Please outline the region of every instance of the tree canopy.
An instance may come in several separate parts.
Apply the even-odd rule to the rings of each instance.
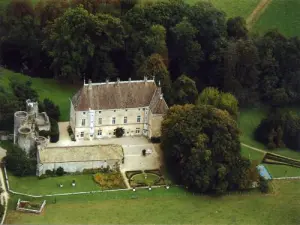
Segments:
[[[241,157],[241,149],[239,139],[239,131],[237,127],[237,122],[225,111],[206,105],[195,106],[193,105],[185,105],[181,106],[177,105],[170,108],[170,109],[162,123],[162,128],[161,145],[164,152],[168,167],[170,172],[180,176],[180,180],[183,184],[196,191],[203,192],[211,192],[222,193],[229,190],[243,189],[249,187],[249,180],[247,174],[250,167],[250,161]]]

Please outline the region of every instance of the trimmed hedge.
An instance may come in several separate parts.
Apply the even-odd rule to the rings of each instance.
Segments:
[[[135,171],[126,171],[125,174],[128,180],[129,179],[130,180],[133,175],[134,177],[134,175],[142,173],[142,170],[137,170]]]
[[[160,170],[156,169],[157,170],[144,170],[145,173],[151,173],[159,176],[160,178],[162,176],[162,172],[161,174]]]
[[[57,121],[53,120],[55,119],[50,118],[51,129],[50,132],[50,141],[51,143],[55,143],[59,141],[59,129]]]
[[[160,143],[161,142],[161,138],[159,137],[151,137],[150,140],[152,143]]]
[[[300,161],[289,159],[288,159],[284,157],[278,156],[271,153],[266,153],[262,161],[262,162],[272,164],[274,164],[287,165],[300,168]]]

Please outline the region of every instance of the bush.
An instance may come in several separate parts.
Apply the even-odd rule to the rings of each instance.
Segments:
[[[124,134],[124,129],[122,128],[118,128],[120,127],[116,128],[115,134],[117,138],[122,137]]]
[[[150,141],[153,143],[160,143],[161,142],[160,137],[151,137]]]
[[[53,120],[55,119],[50,118],[51,127],[50,134],[50,141],[51,143],[55,143],[59,141],[59,129],[57,121]]]
[[[144,148],[142,151],[142,155],[145,156],[146,156],[146,150]]]
[[[58,121],[60,116],[60,111],[58,106],[56,105],[50,100],[46,98],[43,102],[43,106],[45,111],[49,117],[54,119],[54,120]]]
[[[6,157],[4,159],[6,166],[7,169],[13,173],[13,175],[18,176],[24,176],[35,175],[36,173],[36,159],[33,158],[33,159],[29,157],[25,151],[16,146],[12,146],[11,149],[8,149]]]
[[[44,136],[42,137],[48,138],[50,135],[50,131],[41,130],[43,131],[39,131],[39,136]]]
[[[261,176],[260,178],[259,187],[261,192],[264,193],[268,193],[269,191],[269,181],[265,179],[265,178]]]
[[[37,178],[40,179],[44,179],[50,176],[46,174],[42,174],[42,175]]]
[[[54,174],[52,173],[54,172],[50,170],[46,170],[45,173],[47,176],[53,176]]]
[[[58,167],[56,171],[56,175],[61,176],[65,175],[64,174],[64,169],[62,167]]]

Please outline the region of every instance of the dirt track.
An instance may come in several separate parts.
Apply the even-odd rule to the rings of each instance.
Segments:
[[[268,7],[272,0],[261,0],[258,4],[257,6],[246,20],[246,22],[249,30],[250,29],[253,25],[259,18],[265,10]]]

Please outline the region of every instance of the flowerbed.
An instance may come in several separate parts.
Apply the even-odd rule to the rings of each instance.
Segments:
[[[139,187],[157,185],[166,185],[165,180],[160,170],[145,170],[144,172],[142,171],[128,171],[126,172],[126,176],[132,188],[133,187]]]
[[[96,173],[93,177],[94,181],[101,186],[102,189],[117,189],[126,188],[126,186],[123,181],[122,175],[118,172],[113,172],[109,173]]]
[[[41,208],[41,204],[28,202],[20,202],[19,207],[22,208],[28,209],[39,210]]]
[[[125,174],[128,180],[130,180],[132,176],[137,175],[135,174],[140,174],[144,171],[140,170],[135,170],[137,171],[126,171]]]

